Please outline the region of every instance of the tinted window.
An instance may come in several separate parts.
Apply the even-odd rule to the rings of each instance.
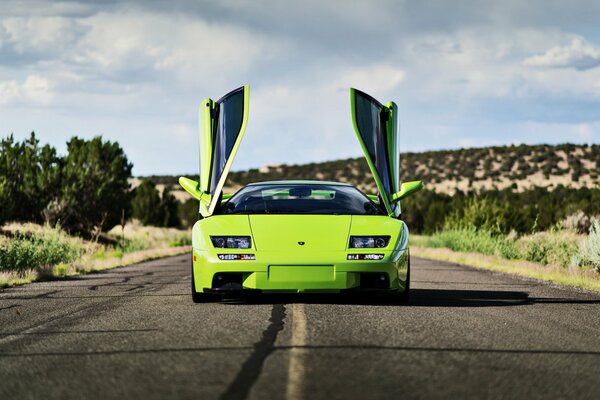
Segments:
[[[355,113],[357,126],[368,153],[375,167],[385,189],[387,193],[391,193],[390,173],[388,163],[386,136],[383,127],[382,114],[383,106],[373,98],[357,90],[355,92]]]
[[[381,209],[356,188],[349,186],[345,186],[318,184],[267,184],[263,185],[251,185],[242,189],[221,207],[220,214],[321,214],[384,215]]]
[[[214,138],[214,151],[212,172],[210,189],[213,194],[223,172],[227,161],[240,132],[243,120],[244,104],[244,89],[242,87],[226,95],[218,101],[216,111],[218,114],[216,130]]]

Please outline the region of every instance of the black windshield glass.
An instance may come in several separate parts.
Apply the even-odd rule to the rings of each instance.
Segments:
[[[368,215],[384,215],[381,209],[356,188],[349,186],[318,184],[267,184],[246,186],[237,193],[219,209],[221,214],[323,214]]]

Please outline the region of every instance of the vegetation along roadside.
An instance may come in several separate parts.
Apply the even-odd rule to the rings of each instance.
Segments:
[[[118,142],[105,141],[99,136],[91,139],[71,138],[66,144],[66,154],[60,156],[51,145],[41,145],[33,132],[28,139],[17,141],[11,135],[0,141],[0,286],[5,286],[80,274],[190,251],[190,233],[181,217],[180,206],[167,188],[160,193],[151,185],[146,184],[132,190],[130,183],[132,166]],[[193,212],[189,212],[189,224],[194,222]]]
[[[566,219],[551,230],[526,234],[519,234],[513,231],[506,235],[491,226],[478,226],[471,221],[458,221],[451,219],[446,221],[444,228],[430,235],[416,235],[411,238],[413,254],[420,257],[453,262],[547,281],[559,284],[600,292],[600,220],[587,218],[582,212]]]
[[[0,238],[0,288],[40,280],[55,279],[94,272],[167,256],[181,254],[191,251],[190,232],[184,230],[143,226],[134,221],[126,225],[124,229],[117,227],[103,235],[100,241],[85,240],[79,237],[69,236],[59,228],[28,223],[24,224],[11,223],[4,226]]]
[[[414,254],[495,269],[594,290],[600,275],[600,228],[594,221],[600,217],[600,151],[598,145],[561,145],[507,146],[402,154],[402,179],[425,178],[427,189],[402,202],[402,216],[413,232],[424,236],[413,236]],[[65,155],[61,155],[50,145],[41,145],[34,133],[19,143],[10,135],[0,141],[0,286],[83,273],[189,250],[189,229],[198,218],[198,203],[176,187],[176,177],[159,176],[132,178],[132,166],[119,144],[96,137],[88,140],[74,137],[67,142]],[[226,192],[231,193],[247,182],[277,179],[327,179],[351,183],[372,194],[375,189],[363,158],[299,165],[268,166],[229,174]]]

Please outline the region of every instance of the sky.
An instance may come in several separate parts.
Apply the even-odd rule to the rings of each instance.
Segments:
[[[216,98],[244,84],[250,84],[250,111],[248,127],[232,169],[239,170],[280,163],[295,164],[361,156],[361,151],[352,128],[349,97],[350,86],[367,92],[383,103],[393,100],[399,105],[401,151],[416,151],[524,143],[600,143],[600,2],[596,0],[410,1],[373,0],[365,1],[334,0],[272,1],[257,0],[181,1],[64,1],[0,1],[0,138],[12,133],[19,141],[35,131],[42,143],[50,143],[63,153],[66,141],[73,136],[89,138],[99,135],[120,143],[134,165],[134,175],[195,173],[198,169],[198,106],[205,97]]]

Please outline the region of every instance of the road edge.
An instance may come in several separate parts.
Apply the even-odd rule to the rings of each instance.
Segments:
[[[547,266],[536,263],[518,260],[509,260],[496,256],[485,255],[478,253],[457,252],[447,248],[431,248],[411,245],[411,252],[414,257],[454,263],[478,269],[502,273],[514,276],[531,279],[553,285],[589,292],[597,295],[600,291],[600,275],[594,271],[571,268],[565,268],[558,266]]]
[[[34,271],[28,276],[24,278],[7,279],[0,282],[0,290],[17,286],[26,285],[32,283],[44,281],[54,281],[84,275],[102,272],[107,270],[129,266],[158,259],[172,257],[191,252],[192,246],[180,246],[155,249],[151,251],[145,250],[128,253],[120,257],[116,257],[104,260],[100,263],[94,266],[92,261],[92,267],[87,268],[75,261],[76,268],[71,272],[67,274],[63,274],[54,269],[43,274]]]

